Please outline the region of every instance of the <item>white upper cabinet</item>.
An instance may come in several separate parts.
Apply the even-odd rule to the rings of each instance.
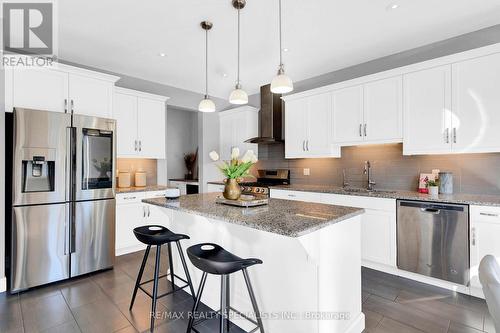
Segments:
[[[307,136],[307,132],[305,124],[306,122],[306,116],[308,108],[308,101],[306,97],[301,99],[291,100],[285,102],[285,158],[301,158],[305,153],[305,141]]]
[[[332,93],[323,93],[302,98],[289,100],[285,100],[285,158],[303,158],[308,157],[312,158],[321,157],[340,157],[340,148],[332,144]]]
[[[363,86],[355,86],[339,90],[333,91],[333,141],[338,144],[355,143],[363,141]]]
[[[230,160],[231,148],[236,147],[240,149],[240,154],[244,154],[248,150],[253,150],[255,154],[258,154],[258,144],[246,143],[245,141],[253,137],[257,137],[259,133],[258,126],[258,109],[250,106],[243,106],[219,113],[219,121],[220,126],[219,135],[220,154],[222,160]]]
[[[5,74],[6,82],[6,111],[12,112],[14,107],[44,110],[58,112],[65,112],[68,100],[68,74],[63,72],[41,68],[37,69],[14,70],[6,70]]]
[[[451,147],[452,137],[451,128],[451,65],[447,65],[419,71],[404,75],[404,136],[403,153],[408,155],[415,154],[434,154],[451,153]]]
[[[162,159],[166,157],[166,109],[165,100],[158,100],[140,97],[138,97],[138,128],[139,150],[139,156]]]
[[[402,77],[398,76],[392,78],[371,82],[364,85],[364,125],[363,130],[364,140],[371,143],[401,142],[403,138],[402,125],[403,127],[402,94]]]
[[[116,92],[114,96],[114,103],[113,118],[116,119],[117,141],[117,156],[122,157],[133,157],[137,155],[137,150],[138,146],[137,139],[137,97],[133,95],[120,93]],[[128,136],[121,133],[132,133]]]
[[[87,115],[105,118],[111,118],[112,114],[113,91],[114,87],[114,82],[105,81],[87,76],[73,74],[69,74],[69,96],[70,106],[75,114]]]
[[[451,135],[453,144],[452,151],[458,153],[479,152],[500,152],[500,144],[500,53],[498,53],[453,64],[452,69],[453,86],[452,117]]]
[[[114,99],[113,118],[117,120],[117,157],[134,157],[164,159],[166,155],[166,105],[167,97],[160,96],[117,87],[115,90]]]
[[[66,65],[57,64],[50,68],[41,68],[19,69],[5,68],[5,108],[6,112],[12,112],[14,107],[26,108],[57,112],[73,112],[77,114],[109,118],[112,114],[113,92],[114,84],[119,78],[115,76],[82,69]]]

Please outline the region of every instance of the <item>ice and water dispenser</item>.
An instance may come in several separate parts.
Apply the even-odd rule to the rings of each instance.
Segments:
[[[22,169],[22,193],[43,192],[53,192],[55,189],[55,149],[28,149],[23,150]]]

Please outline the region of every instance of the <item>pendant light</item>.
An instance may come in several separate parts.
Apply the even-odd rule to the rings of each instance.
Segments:
[[[209,98],[208,93],[208,32],[213,26],[212,22],[207,21],[203,21],[200,25],[205,31],[205,92],[204,99],[199,103],[198,110],[201,112],[215,112],[216,108],[215,103]]]
[[[237,63],[237,79],[236,83],[235,88],[231,93],[229,97],[229,102],[232,104],[242,105],[248,103],[248,96],[246,92],[241,88],[240,77],[240,10],[244,8],[246,4],[246,0],[232,0],[232,4],[235,9],[237,9],[238,17],[238,25],[237,32],[238,30]]]
[[[277,0],[279,1],[279,36],[280,58],[280,64],[278,70],[277,76],[274,77],[271,83],[271,92],[278,94],[282,94],[287,93],[293,91],[293,82],[289,77],[285,75],[284,66],[282,58],[282,9],[281,0]]]

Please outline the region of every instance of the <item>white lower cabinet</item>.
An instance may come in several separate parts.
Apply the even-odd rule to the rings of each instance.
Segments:
[[[116,197],[116,255],[121,255],[137,251],[145,248],[145,245],[139,242],[133,233],[133,229],[139,226],[146,225],[162,225],[166,226],[168,224],[167,217],[160,209],[162,208],[142,203],[142,199],[164,196],[164,191],[154,191],[150,192],[140,192],[117,194]]]
[[[396,268],[396,199],[374,198],[334,194],[330,194],[311,192],[295,191],[271,189],[271,197],[281,199],[293,200],[328,204],[360,208],[364,208],[365,212],[362,218],[362,228],[361,235],[362,255],[363,265],[369,267],[377,269],[386,266],[392,268]]]
[[[470,250],[471,282],[470,281],[471,295],[479,297],[484,297],[478,275],[478,270],[480,262],[485,255],[494,255],[500,262],[500,243],[498,240],[498,235],[500,235],[500,207],[478,206],[470,206]]]

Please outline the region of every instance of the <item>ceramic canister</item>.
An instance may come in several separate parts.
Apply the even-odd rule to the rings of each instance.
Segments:
[[[450,172],[440,172],[439,175],[439,192],[443,194],[453,194],[453,174]]]

